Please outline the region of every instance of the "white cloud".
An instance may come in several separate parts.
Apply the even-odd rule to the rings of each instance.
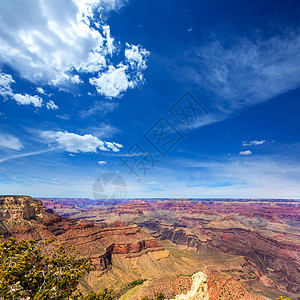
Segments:
[[[75,84],[83,84],[83,81],[80,79],[78,75],[71,75],[64,73],[60,73],[56,75],[55,79],[51,79],[50,82],[51,83],[56,86],[63,85],[63,86],[69,83],[69,82]],[[60,89],[63,90],[65,89]]]
[[[46,93],[43,88],[39,87],[38,88],[37,86],[36,91],[41,94],[46,95]]]
[[[250,142],[244,141],[242,142],[243,146],[251,146],[256,145],[254,146],[258,145],[261,145],[268,142],[265,141],[267,140],[256,141],[258,140],[254,140],[252,141],[248,141]]]
[[[128,66],[121,64],[116,68],[111,65],[107,72],[99,74],[99,77],[95,78],[90,78],[89,80],[90,84],[96,87],[98,93],[103,95],[108,98],[121,97],[122,93],[129,88],[133,88],[136,84],[134,82],[130,81],[126,73]]]
[[[4,148],[14,150],[20,150],[24,147],[20,141],[17,137],[11,135],[7,135],[3,134],[4,135],[0,135],[0,148]]]
[[[108,163],[105,161],[98,161],[97,163],[100,165],[106,165]]]
[[[13,99],[20,105],[28,105],[32,104],[36,107],[42,107],[43,103],[43,100],[37,95],[32,96],[26,93],[25,94],[15,93],[11,87],[11,84],[15,82],[11,75],[0,72],[0,95],[4,97],[4,98],[8,98],[9,97]]]
[[[128,89],[132,89],[144,81],[142,72],[146,67],[146,60],[150,53],[150,52],[144,49],[139,45],[130,45],[126,42],[125,57],[127,64],[121,63],[116,67],[112,65],[109,66],[107,71],[102,73],[98,74],[98,77],[93,77],[89,79],[90,84],[95,86],[98,93],[103,95],[108,98],[121,97],[123,92],[124,92]]]
[[[50,102],[46,103],[46,108],[49,109],[55,110],[59,109],[57,105],[51,100],[48,101]]]
[[[0,16],[0,62],[8,65],[19,72],[20,76],[36,84],[51,84],[61,88],[72,84],[76,85],[84,83],[80,75],[84,73],[93,78],[90,82],[95,85],[99,93],[109,98],[118,97],[129,88],[135,87],[142,79],[141,70],[146,67],[144,58],[148,55],[147,51],[139,46],[132,46],[126,45],[126,54],[123,50],[124,44],[115,41],[110,32],[110,26],[104,23],[105,15],[112,10],[118,10],[128,2],[124,0],[64,0],[63,2],[56,0],[51,1],[33,0],[29,2],[12,0],[1,5]],[[115,53],[118,61],[115,66],[110,63]],[[43,88],[37,88],[38,92],[43,94]],[[117,80],[116,75],[122,76]],[[119,54],[123,53],[123,59]]]
[[[141,48],[141,46],[139,45],[130,45],[127,43],[126,45],[127,47],[125,51],[125,56],[126,58],[129,62],[131,66],[137,67],[137,69],[142,70],[147,68],[145,58],[150,55],[150,52],[145,49]]]
[[[122,145],[118,143],[114,142],[113,144],[117,147],[119,148],[123,148],[123,145]]]
[[[114,152],[119,152],[121,147],[122,149],[123,147],[124,146],[120,144],[115,142],[105,142],[105,144],[107,148],[112,150]]]
[[[246,156],[252,155],[252,151],[248,150],[243,151],[239,152],[239,155]]]
[[[99,1],[76,1],[66,0],[62,2],[55,1],[47,2],[38,0],[34,0],[29,3],[25,2],[21,4],[17,1],[12,0],[2,6],[0,22],[1,31],[0,36],[1,61],[8,63],[18,70],[22,76],[34,82],[57,80],[59,81],[72,79],[71,72],[72,68],[80,69],[82,62],[85,61],[89,53],[95,51],[106,51],[102,47],[104,39],[100,33],[89,26],[88,16],[92,16],[92,10],[87,8],[91,3],[94,8]],[[24,17],[24,11],[26,11],[26,17]]]
[[[1,72],[1,69],[0,71],[0,95],[4,97],[5,98],[12,95],[12,91],[11,84],[15,82],[11,75],[7,74]]]
[[[125,5],[129,1],[127,0],[102,0],[101,4],[102,4],[104,12],[106,11],[117,10],[117,11]]]
[[[87,153],[92,152],[96,153],[98,149],[102,151],[109,151],[111,150],[115,152],[121,151],[118,149],[124,147],[117,143],[104,141],[90,134],[80,135],[73,133],[58,131],[41,131],[40,136],[46,140],[49,144],[49,146],[55,147],[59,150],[65,151],[73,153],[80,153],[78,152]]]
[[[12,96],[19,105],[28,105],[32,104],[36,107],[41,107],[43,102],[42,97],[41,99],[38,95],[32,96],[28,94],[23,95],[21,94],[16,94]]]

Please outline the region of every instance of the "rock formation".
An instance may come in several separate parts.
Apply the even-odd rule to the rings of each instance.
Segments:
[[[209,298],[207,282],[207,275],[201,272],[198,272],[192,276],[192,285],[190,290],[185,294],[176,295],[174,299],[171,300],[208,300]]]

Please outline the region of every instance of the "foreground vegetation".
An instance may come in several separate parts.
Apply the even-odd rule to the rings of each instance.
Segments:
[[[79,279],[87,272],[92,269],[91,261],[87,258],[80,257],[74,248],[65,251],[62,246],[53,244],[53,240],[44,241],[39,243],[33,240],[17,242],[16,238],[11,238],[0,245],[0,299],[28,299],[32,300],[53,299],[82,299],[82,295],[78,288]]]

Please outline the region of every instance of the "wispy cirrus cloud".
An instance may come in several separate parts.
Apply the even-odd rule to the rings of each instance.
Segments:
[[[2,134],[0,134],[0,148],[8,149],[13,150],[20,150],[24,147],[20,140],[16,137],[12,135]]]
[[[22,153],[14,155],[8,156],[1,158],[0,159],[0,163],[10,160],[18,158],[21,158],[31,156],[37,155],[52,151],[52,149],[43,149],[45,150],[34,151],[32,152]]]
[[[102,122],[96,126],[92,127],[89,127],[88,130],[90,132],[95,136],[102,139],[103,138],[110,138],[114,136],[115,134],[120,132],[121,131],[117,128],[109,124],[107,124],[103,122]]]
[[[86,118],[94,115],[98,113],[105,114],[106,114],[115,110],[119,105],[119,103],[111,101],[96,101],[89,109],[80,111],[80,115],[81,117]]]
[[[225,40],[221,38],[200,47],[194,47],[187,53],[186,58],[187,62],[190,63],[190,67],[185,67],[186,73],[189,78],[211,94],[213,99],[210,113],[204,118],[192,126],[198,127],[224,120],[230,115],[250,106],[258,103],[263,102],[300,87],[300,32],[295,30],[265,39],[259,36],[253,38],[230,36]]]

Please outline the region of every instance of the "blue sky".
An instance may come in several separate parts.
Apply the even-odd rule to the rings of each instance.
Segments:
[[[300,6],[298,1],[175,1],[118,0],[8,1],[0,0],[0,194],[25,194],[42,197],[93,197],[93,184],[98,177],[107,173],[114,173],[122,177],[127,184],[127,197],[169,197],[300,198],[300,101]]]

